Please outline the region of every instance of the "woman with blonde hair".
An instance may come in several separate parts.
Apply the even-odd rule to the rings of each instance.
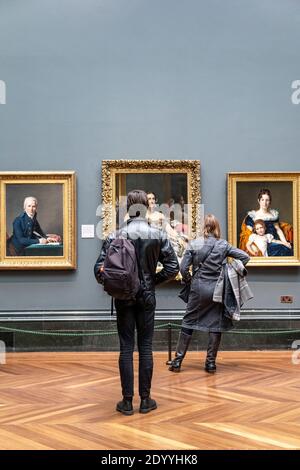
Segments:
[[[243,251],[233,247],[225,240],[220,238],[221,236],[220,225],[216,217],[212,213],[205,216],[203,231],[203,237],[191,241],[188,248],[185,253],[180,267],[180,271],[184,282],[189,282],[191,279],[191,288],[185,314],[182,322],[182,326],[177,345],[175,357],[172,361],[169,370],[175,372],[179,372],[190,342],[192,336],[193,330],[206,331],[209,335],[207,353],[205,368],[206,372],[213,373],[217,370],[215,362],[221,338],[222,332],[232,328],[232,320],[223,314],[223,304],[214,302],[213,297],[215,287],[221,272],[223,263],[226,262],[226,258],[230,257],[241,260],[244,265],[249,261],[250,257]],[[192,265],[192,275],[189,273]]]

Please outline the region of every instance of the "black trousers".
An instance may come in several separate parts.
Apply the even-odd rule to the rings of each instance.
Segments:
[[[115,301],[117,315],[117,325],[120,344],[120,348],[119,365],[122,393],[124,397],[132,397],[134,394],[134,378],[133,355],[135,344],[135,328],[137,331],[137,341],[139,356],[139,394],[141,398],[147,398],[150,394],[151,385],[153,370],[153,363],[152,344],[154,328],[155,296],[154,292],[149,292],[134,302],[118,300]]]

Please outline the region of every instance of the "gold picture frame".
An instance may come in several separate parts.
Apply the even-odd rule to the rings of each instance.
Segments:
[[[299,226],[300,216],[300,172],[256,172],[244,173],[232,172],[227,174],[228,192],[228,241],[233,245],[247,251],[251,258],[248,266],[300,266],[300,248],[299,244],[300,230]]]
[[[155,178],[163,180],[162,188],[164,188],[165,194],[172,185],[172,176],[177,175],[177,182],[182,174],[181,185],[186,180],[185,187],[182,191],[186,190],[186,202],[189,212],[190,223],[189,226],[189,238],[195,237],[199,231],[199,221],[201,216],[200,205],[201,201],[200,184],[200,162],[196,160],[143,160],[122,159],[118,160],[103,160],[102,165],[102,201],[103,205],[102,214],[103,218],[102,231],[103,238],[116,229],[116,210],[118,198],[127,194],[128,190],[135,189],[144,189],[147,193],[155,184]],[[129,189],[126,180],[127,176],[136,181],[136,188],[131,187]],[[147,188],[141,186],[141,176],[146,182]],[[152,178],[145,180],[146,175]],[[169,191],[170,198],[174,195]],[[174,176],[173,183],[176,183]]]
[[[0,172],[0,270],[63,270],[76,269],[76,177],[74,171],[13,171]]]

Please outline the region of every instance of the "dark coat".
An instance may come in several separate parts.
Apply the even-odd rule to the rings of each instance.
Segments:
[[[189,270],[192,265],[193,271],[198,270],[192,280],[190,296],[182,323],[182,327],[204,331],[219,332],[232,328],[232,321],[228,318],[224,317],[222,304],[213,302],[213,295],[215,287],[222,269],[222,265],[228,256],[241,260],[245,264],[249,261],[250,257],[242,250],[232,247],[227,241],[222,239],[218,240],[211,236],[205,239],[198,239],[191,242],[189,249],[186,251],[180,266],[180,271],[184,281],[190,277]],[[212,250],[202,264],[202,261],[209,250],[213,246]]]
[[[40,226],[37,220],[36,215],[32,218],[28,216],[26,211],[14,220],[13,225],[13,234],[10,240],[16,250],[18,254],[21,254],[27,246],[39,243],[39,238],[34,232],[38,233],[41,237],[46,238],[47,236],[43,231]]]
[[[145,283],[146,291],[155,292],[155,285],[175,277],[179,270],[178,260],[165,232],[161,229],[152,226],[143,218],[135,218],[130,220],[117,232],[112,234],[104,241],[101,252],[96,262],[94,269],[95,276],[98,282],[101,282],[101,278],[99,275],[99,269],[103,264],[110,243],[116,238],[121,236],[133,240],[139,240],[136,246],[142,272]],[[161,271],[156,272],[157,262],[161,262],[163,267]]]

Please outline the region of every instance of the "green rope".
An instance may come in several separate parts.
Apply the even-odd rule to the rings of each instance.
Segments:
[[[36,335],[55,336],[79,336],[77,337],[84,336],[106,336],[118,334],[116,330],[98,332],[100,331],[92,331],[84,333],[59,332],[54,330],[47,332],[49,331],[42,331],[26,330],[14,328],[12,328],[0,326],[0,330],[3,330],[11,332],[15,332],[19,333]]]
[[[88,336],[104,336],[115,335],[118,333],[117,330],[105,331],[101,331],[95,330],[87,332],[80,333],[66,332],[60,332],[52,330],[50,331],[45,331],[27,330],[15,328],[0,326],[0,331],[3,330],[11,332],[14,332],[26,334],[40,335],[51,336],[71,336],[69,337],[75,336],[79,337]],[[169,326],[169,324],[156,325],[154,329],[160,329]]]
[[[87,336],[106,336],[115,335],[119,332],[116,330],[101,331],[95,330],[87,332],[77,333],[73,332],[49,331],[43,331],[27,330],[15,328],[5,327],[0,325],[0,330],[25,334],[52,336],[82,337]],[[254,335],[267,334],[293,334],[300,333],[299,329],[282,330],[278,330],[274,329],[268,330],[254,329],[250,330],[244,329],[246,330],[232,330],[227,333],[234,334]],[[167,328],[181,329],[181,324],[173,323],[164,323],[166,324],[157,325],[153,328],[156,330]]]

